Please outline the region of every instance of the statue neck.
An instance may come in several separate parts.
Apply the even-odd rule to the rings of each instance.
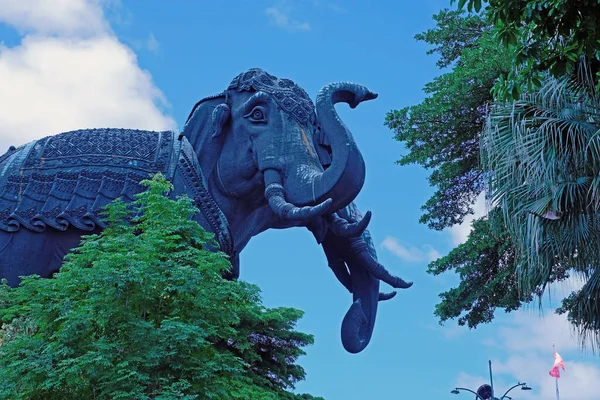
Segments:
[[[236,198],[219,189],[219,183],[215,168],[208,178],[209,188],[211,195],[227,220],[233,241],[234,252],[237,254],[244,248],[252,237],[270,228],[272,224],[273,214],[268,205],[263,204],[258,206],[250,203],[244,198]]]
[[[202,183],[202,189],[196,189],[204,193],[204,199],[195,194],[196,205],[202,212],[195,219],[208,231],[214,233],[222,250],[230,255],[236,255],[246,246],[250,238],[271,227],[274,217],[266,201],[252,203],[252,199],[263,199],[263,193],[258,193],[242,198],[236,198],[228,193],[227,188],[223,188],[217,173],[217,166],[225,139],[223,135],[213,137],[211,129],[207,129],[205,125],[213,123],[207,118],[197,117],[187,122],[181,135],[181,140],[190,142],[183,146],[185,155],[191,161],[187,162],[198,177],[197,181]],[[194,182],[186,182],[190,187]]]
[[[196,215],[195,219],[204,229],[215,234],[215,238],[219,244],[220,250],[231,256],[236,256],[246,245],[253,236],[271,227],[273,216],[272,212],[267,205],[258,206],[250,203],[246,199],[230,197],[218,189],[218,178],[216,172],[216,160],[211,157],[215,152],[208,152],[199,156],[192,150],[191,146],[184,145],[180,154],[179,167],[190,195],[201,212]]]

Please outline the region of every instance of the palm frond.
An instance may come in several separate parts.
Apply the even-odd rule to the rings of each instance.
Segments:
[[[495,104],[491,106],[481,139],[481,160],[487,183],[487,199],[501,206],[503,213],[502,228],[506,227],[515,241],[517,256],[517,272],[520,289],[529,293],[545,286],[555,268],[568,268],[586,277],[588,282],[582,291],[585,295],[578,301],[576,319],[585,332],[600,332],[600,273],[595,272],[600,264],[600,133],[600,103],[594,91],[581,84],[582,80],[547,77],[539,91],[525,94],[512,104]]]

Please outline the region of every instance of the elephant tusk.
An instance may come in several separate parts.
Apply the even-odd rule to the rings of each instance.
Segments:
[[[380,292],[379,295],[379,301],[386,301],[391,299],[395,297],[397,293],[398,292],[395,291],[387,293]]]
[[[286,201],[284,189],[280,182],[281,180],[278,172],[274,170],[269,170],[265,172],[265,181],[266,185],[265,192],[265,196],[273,212],[281,219],[292,221],[306,221],[326,213],[331,206],[333,201],[332,199],[328,199],[315,206],[310,206],[298,207]]]
[[[365,268],[373,277],[382,281],[388,284],[394,288],[405,289],[410,288],[413,284],[413,282],[407,281],[397,276],[393,275],[370,254],[368,250],[367,245],[362,238],[354,239],[352,246],[354,255]]]
[[[332,199],[328,199],[317,206],[311,206],[297,207],[285,200],[283,186],[277,183],[273,183],[265,188],[265,196],[267,199],[271,208],[277,216],[284,220],[297,221],[303,221],[308,220],[323,214],[328,210],[332,203]]]
[[[369,210],[365,215],[360,221],[352,223],[334,213],[326,217],[330,223],[330,228],[336,236],[349,237],[356,237],[361,235],[367,227],[371,219],[372,214]]]

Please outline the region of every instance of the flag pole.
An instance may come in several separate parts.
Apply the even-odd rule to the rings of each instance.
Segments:
[[[559,395],[558,379],[559,378],[555,377],[556,396],[556,399],[559,400],[560,400]],[[556,354],[555,345],[553,342],[553,348],[554,354]]]

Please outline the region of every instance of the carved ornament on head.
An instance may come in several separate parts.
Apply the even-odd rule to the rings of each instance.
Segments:
[[[236,76],[226,90],[247,91],[260,91],[269,94],[281,108],[303,126],[312,126],[316,127],[316,119],[315,106],[305,90],[300,87],[293,81],[285,78],[280,79],[259,68],[253,68]]]

